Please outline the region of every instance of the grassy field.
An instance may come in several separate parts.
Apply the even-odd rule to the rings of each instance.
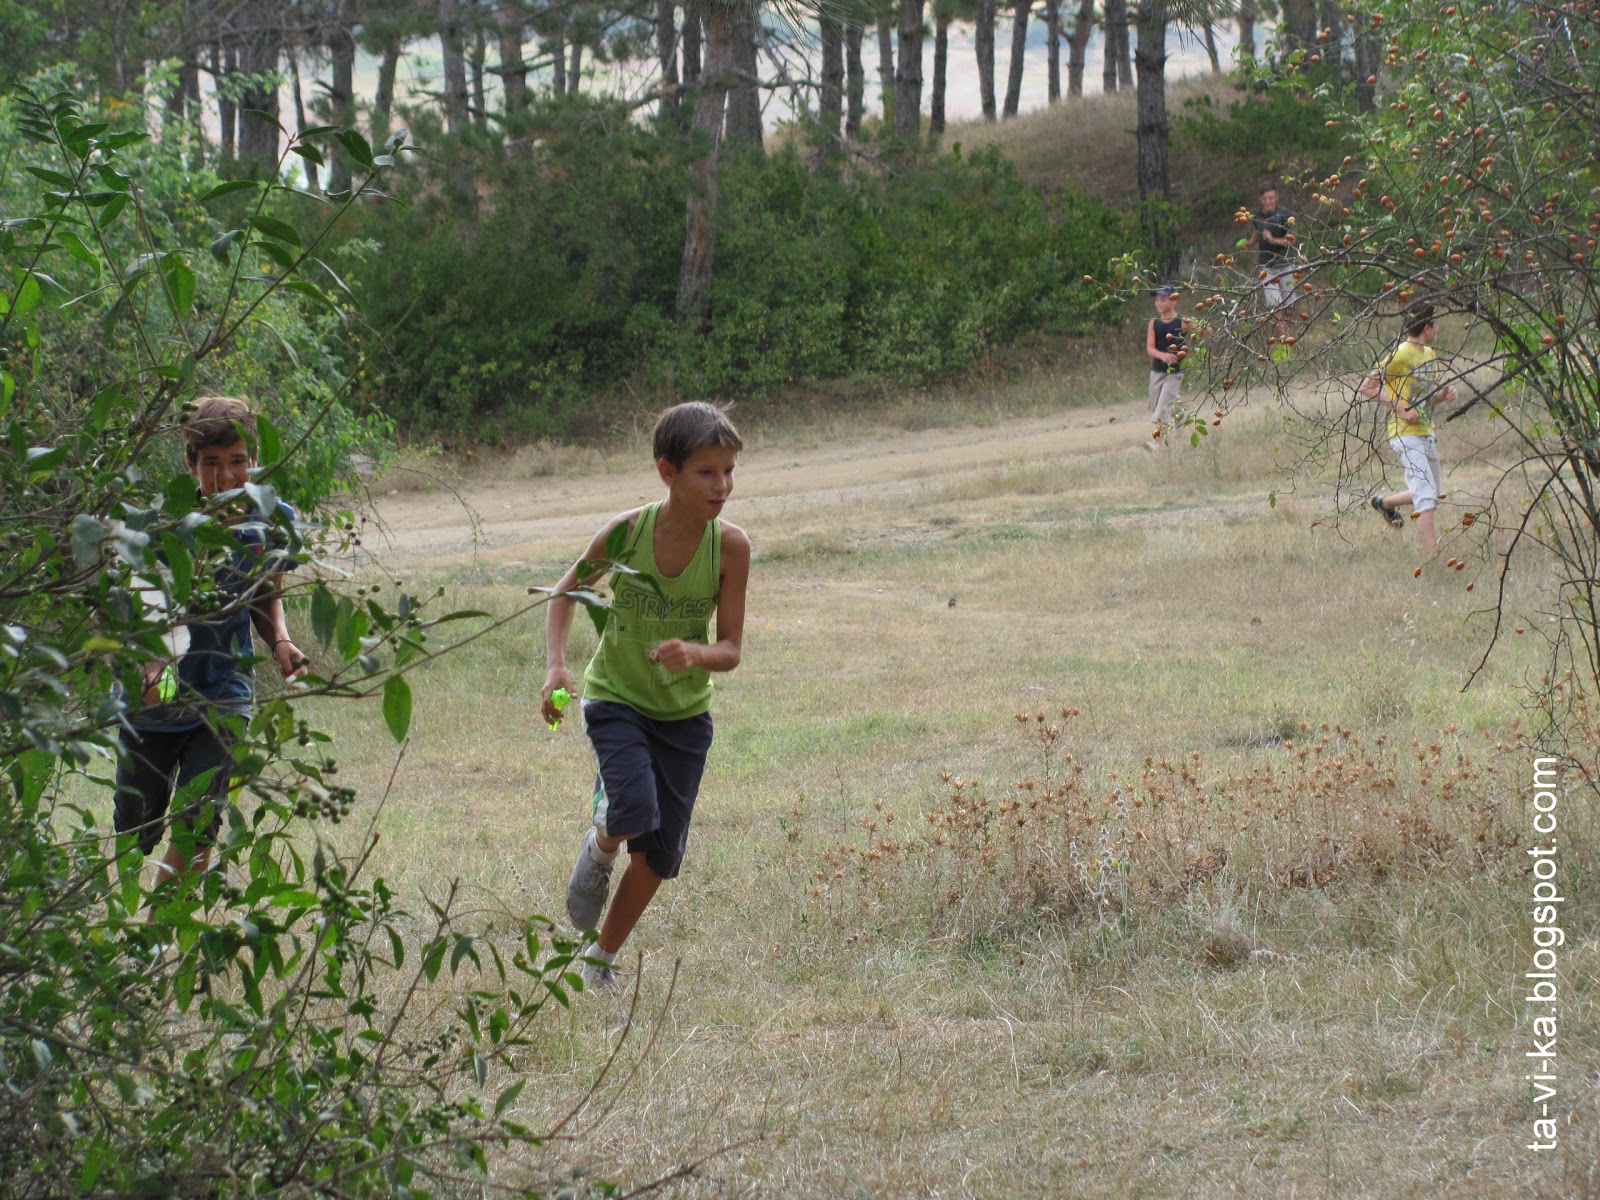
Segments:
[[[683,878],[664,889],[624,954],[640,1003],[630,1029],[627,999],[580,997],[523,1062],[527,1119],[548,1125],[586,1094],[619,1041],[618,1062],[573,1128],[535,1160],[500,1164],[507,1180],[554,1180],[579,1167],[634,1187],[709,1155],[669,1193],[684,1196],[1097,1197],[1597,1195],[1595,823],[1574,783],[1561,819],[1567,904],[1559,1067],[1562,1150],[1533,1156],[1528,1014],[1517,979],[1530,955],[1526,862],[1532,753],[1517,740],[1523,677],[1540,669],[1535,637],[1513,635],[1468,691],[1461,687],[1488,633],[1479,611],[1491,567],[1447,568],[1458,542],[1429,562],[1369,513],[1337,514],[1331,480],[1274,474],[1283,431],[1270,405],[1192,448],[1135,449],[937,474],[893,498],[813,498],[749,527],[756,547],[743,666],[718,686],[717,735]],[[537,613],[422,672],[411,742],[378,825],[376,868],[412,896],[460,880],[475,923],[504,932],[529,913],[559,914],[593,769],[580,731],[546,732],[534,707],[543,672],[542,617]],[[421,567],[406,582],[497,613],[511,612],[565,564],[550,560]],[[328,710],[344,779],[376,798],[395,762],[376,710]],[[1465,488],[1493,465],[1459,458],[1470,430],[1445,440],[1447,487]],[[754,440],[803,457],[802,434],[778,428]],[[353,846],[364,813],[334,833]]]

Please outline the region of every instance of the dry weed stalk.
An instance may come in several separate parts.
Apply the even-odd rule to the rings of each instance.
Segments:
[[[978,780],[942,773],[948,792],[909,833],[896,812],[881,801],[859,819],[861,834],[824,850],[807,884],[837,924],[889,927],[923,923],[931,934],[994,935],[1021,924],[1062,923],[1081,918],[1124,925],[1139,905],[1155,907],[1176,901],[1224,872],[1250,892],[1280,892],[1386,880],[1402,874],[1472,874],[1502,867],[1522,840],[1521,783],[1531,742],[1520,721],[1499,741],[1446,726],[1435,739],[1401,741],[1382,733],[1367,738],[1342,725],[1301,723],[1299,737],[1272,748],[1270,758],[1240,773],[1224,774],[1197,751],[1179,759],[1150,756],[1126,780],[1118,769],[1096,772],[1064,747],[1066,731],[1079,709],[1015,717],[1035,763],[1005,794],[996,797]]]

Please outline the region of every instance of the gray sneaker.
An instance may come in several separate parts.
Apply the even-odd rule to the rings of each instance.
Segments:
[[[613,965],[590,961],[583,964],[580,973],[585,992],[602,995],[616,994],[621,991],[622,985],[617,971]]]
[[[569,881],[566,899],[568,915],[574,926],[582,931],[598,927],[608,899],[611,873],[611,866],[597,863],[590,852],[596,832],[592,827],[586,832]]]

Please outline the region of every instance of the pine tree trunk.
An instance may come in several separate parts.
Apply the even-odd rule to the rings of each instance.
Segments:
[[[676,315],[681,326],[703,328],[709,314],[710,289],[713,277],[718,199],[719,155],[735,13],[729,5],[712,0],[690,0],[702,13],[706,42],[703,72],[693,99],[693,128],[703,138],[704,154],[690,166],[685,237],[676,302]]]
[[[380,144],[388,138],[391,124],[395,86],[400,50],[399,40],[395,39],[385,43],[382,49],[372,112],[372,129],[374,142]]]
[[[693,0],[685,0],[682,28],[683,63],[683,80],[686,87],[697,83],[701,75],[702,41],[701,25],[697,10]]]
[[[896,81],[895,130],[897,137],[909,141],[919,138],[921,130],[921,117],[923,37],[923,0],[902,0],[898,34],[898,52],[895,77]]]
[[[227,96],[231,93],[232,76],[238,71],[237,51],[232,45],[216,48],[212,54],[213,75],[218,86],[217,90],[219,117],[219,148],[224,161],[236,159],[237,104]]]
[[[658,61],[660,70],[658,112],[666,121],[675,122],[679,105],[680,93],[675,5],[673,0],[657,0],[655,23]]]
[[[997,0],[977,0],[975,35],[975,43],[982,113],[985,120],[992,123],[997,119],[995,83],[995,32],[997,12]]]
[[[288,55],[290,71],[291,89],[295,111],[296,131],[302,131],[310,126],[307,120],[303,94],[302,79],[297,56],[291,48]],[[305,177],[307,191],[315,193],[321,189],[317,165],[308,159],[302,159],[301,164]]]
[[[1213,75],[1220,75],[1222,71],[1218,46],[1213,25],[1209,20],[1203,23],[1203,38],[1211,69]]]
[[[1094,12],[1094,0],[1081,0],[1069,41],[1068,78],[1068,95],[1081,98],[1083,92],[1083,83],[1086,66],[1087,45],[1092,35]]]
[[[1316,19],[1315,0],[1281,0],[1282,22],[1280,29],[1279,44],[1280,54],[1285,61],[1296,51],[1313,47],[1316,42]]]
[[[496,15],[501,77],[504,96],[503,106],[505,118],[514,118],[526,109],[526,81],[527,69],[522,50],[524,25],[515,6],[502,0]]]
[[[883,129],[893,128],[894,120],[894,94],[895,60],[893,45],[893,32],[890,20],[886,10],[877,17],[876,30],[879,55],[878,68]]]
[[[844,67],[844,42],[843,29],[838,19],[827,10],[818,17],[821,47],[821,83],[819,99],[819,120],[825,130],[834,137],[840,136],[843,109]]]
[[[1014,17],[1007,86],[1002,115],[1006,119],[1018,114],[1025,61],[1027,28],[1033,0],[1014,0]]]
[[[936,16],[934,61],[930,113],[930,132],[936,137],[943,132],[946,126],[946,98],[948,67],[948,32],[951,21],[950,17],[941,13]]]
[[[474,30],[470,61],[473,104],[472,119],[480,128],[485,125],[487,118],[487,104],[485,86],[485,77],[487,58],[487,32],[480,26]]]
[[[1118,63],[1118,43],[1117,32],[1120,25],[1125,25],[1125,0],[1104,0],[1103,43],[1103,91],[1108,94],[1114,93],[1118,87],[1119,76]]]
[[[1368,14],[1358,11],[1353,49],[1354,65],[1356,78],[1354,91],[1358,109],[1369,114],[1375,110],[1376,77],[1384,55],[1382,35],[1372,28]]]
[[[280,107],[276,77],[282,55],[281,28],[273,23],[266,12],[260,12],[244,39],[240,57],[240,69],[249,74],[254,82],[241,93],[240,109],[261,111],[277,121]],[[278,125],[241,111],[239,122],[238,158],[255,172],[270,172],[275,168],[280,149]]]
[[[558,26],[550,36],[547,47],[552,63],[552,91],[555,96],[567,95],[567,53],[564,29]]]
[[[1138,8],[1137,37],[1137,142],[1139,191],[1147,231],[1152,240],[1158,270],[1168,278],[1177,268],[1178,251],[1174,232],[1160,202],[1169,198],[1168,159],[1169,134],[1166,116],[1164,71],[1166,63],[1167,0],[1142,0]]]
[[[846,108],[845,137],[852,139],[859,137],[864,111],[865,78],[861,51],[865,33],[864,24],[851,18],[846,25],[845,47],[846,51]]]
[[[580,95],[582,75],[582,64],[584,48],[583,42],[574,38],[571,44],[566,77],[567,93],[570,97]]]
[[[1058,103],[1061,97],[1060,40],[1061,36],[1060,13],[1060,0],[1045,0],[1045,20],[1047,32],[1048,54],[1047,100],[1051,104]]]
[[[752,3],[739,3],[732,30],[732,75],[726,101],[725,140],[727,145],[762,147],[761,96],[757,78],[758,66],[758,10]]]
[[[1120,10],[1115,39],[1118,85],[1119,91],[1134,87],[1134,74],[1132,65],[1130,28],[1127,0],[1119,0]]]
[[[1239,30],[1238,49],[1241,60],[1254,61],[1256,54],[1256,42],[1255,33],[1258,16],[1258,11],[1254,0],[1240,0],[1238,11],[1238,26]]]
[[[354,71],[357,46],[352,30],[341,24],[329,37],[328,47],[331,60],[331,73],[329,89],[330,115],[333,123],[353,128],[357,119],[354,94]],[[334,143],[323,143],[330,154],[328,169],[328,190],[335,193],[346,191],[351,187],[351,174],[348,161],[344,154],[334,148]]]
[[[443,105],[447,128],[450,133],[460,133],[468,123],[468,98],[466,64],[460,24],[459,0],[438,0],[438,18],[443,66]]]

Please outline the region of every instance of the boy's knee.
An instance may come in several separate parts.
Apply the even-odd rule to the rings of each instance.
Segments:
[[[647,877],[653,878],[658,882],[664,881],[668,876],[664,875],[653,866],[650,861],[650,852],[646,851],[630,852],[628,870],[632,872],[636,871]]]

